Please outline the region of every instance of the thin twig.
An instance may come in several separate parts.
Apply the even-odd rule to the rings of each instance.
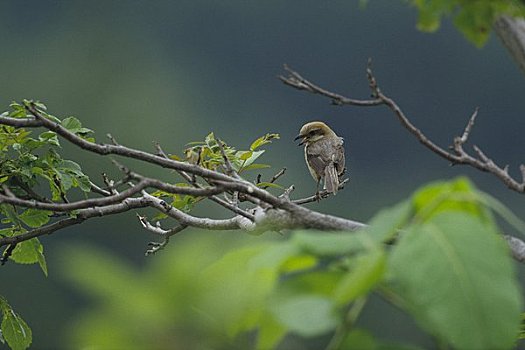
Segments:
[[[293,200],[292,201],[294,204],[301,205],[314,202],[318,202],[320,200],[318,199],[323,199],[327,198],[332,194],[326,190],[323,190],[316,194],[304,198]],[[338,189],[343,189],[345,185],[349,180],[348,178],[345,178],[339,185]]]
[[[398,119],[403,127],[409,131],[418,141],[434,153],[454,164],[468,165],[481,171],[491,173],[509,188],[520,193],[525,193],[525,167],[520,169],[522,176],[520,182],[509,175],[508,169],[499,167],[493,160],[489,158],[476,146],[474,148],[477,157],[468,154],[462,147],[467,140],[473,128],[478,112],[477,108],[471,116],[461,136],[454,138],[453,147],[454,154],[434,143],[419,129],[411,122],[395,101],[382,92],[372,71],[371,60],[369,60],[366,69],[368,82],[374,98],[370,100],[356,100],[324,89],[306,79],[286,66],[285,69],[290,75],[288,78],[280,77],[283,82],[292,87],[329,98],[332,102],[336,101],[338,105],[370,106],[385,105],[391,110]]]

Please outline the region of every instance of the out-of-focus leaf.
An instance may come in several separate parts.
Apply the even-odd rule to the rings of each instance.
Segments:
[[[301,249],[312,254],[322,256],[337,256],[347,254],[354,252],[360,251],[369,245],[375,245],[376,243],[369,237],[368,237],[366,232],[335,232],[315,231],[309,230],[307,231],[296,231],[292,238],[292,242]]]
[[[323,296],[313,295],[296,295],[276,302],[271,306],[271,310],[274,316],[279,322],[287,327],[291,332],[307,337],[317,336],[328,333],[336,327],[339,322],[339,318],[337,314],[332,300]]]
[[[472,4],[465,4],[464,6],[454,18],[454,23],[456,26],[465,36],[469,40],[479,48],[483,46],[488,40],[493,19],[493,14],[490,7],[478,6],[474,3]]]
[[[377,284],[382,280],[386,270],[386,254],[383,249],[377,248],[360,254],[353,259],[351,269],[339,282],[335,289],[334,293],[335,301],[339,304],[344,305],[367,293]]]
[[[297,254],[299,255],[294,255],[285,260],[282,265],[280,269],[282,273],[290,273],[307,270],[312,268],[316,266],[318,262],[317,257],[307,254]]]
[[[377,350],[379,345],[376,341],[372,334],[365,330],[357,328],[352,330],[347,334],[339,348],[346,350]]]
[[[412,201],[403,201],[389,208],[380,210],[369,222],[369,226],[363,229],[367,234],[377,242],[383,242],[387,241],[395,236],[398,229],[401,229],[406,223],[413,211]]]
[[[440,213],[446,211],[459,211],[474,215],[487,222],[492,223],[492,216],[488,209],[481,204],[478,199],[477,191],[472,183],[466,177],[460,177],[452,181],[438,181],[426,186],[416,192],[412,197],[414,208],[417,218],[422,221],[428,220]]]
[[[215,298],[206,302],[200,306],[210,310],[218,324],[223,324],[228,335],[232,337],[243,331],[253,329],[263,314],[266,299],[275,287],[279,276],[279,268],[283,262],[296,252],[296,248],[291,245],[279,245],[266,243],[242,248],[229,253],[203,271],[201,276],[202,286],[205,290],[212,292]],[[224,276],[229,276],[229,283],[224,283]]]
[[[519,328],[522,299],[508,249],[492,227],[478,217],[463,212],[451,211],[444,211],[422,224],[411,226],[393,248],[389,265],[390,269],[392,286],[402,298],[408,311],[413,315],[423,328],[457,348],[512,348]]]
[[[525,222],[522,220],[500,201],[487,193],[479,192],[478,191],[477,195],[480,201],[490,208],[508,223],[512,226],[518,231],[525,235]]]
[[[258,323],[258,330],[256,344],[256,350],[264,350],[273,349],[283,339],[287,332],[287,328],[277,321],[273,315],[268,312],[264,312],[260,319]]]

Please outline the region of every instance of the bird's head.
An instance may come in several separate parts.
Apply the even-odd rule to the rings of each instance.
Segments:
[[[294,140],[298,140],[301,139],[299,146],[306,144],[306,145],[320,140],[327,136],[335,136],[335,134],[325,123],[318,121],[313,121],[315,122],[310,122],[302,126],[299,133]]]

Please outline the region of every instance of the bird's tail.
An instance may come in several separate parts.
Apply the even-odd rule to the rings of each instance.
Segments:
[[[338,189],[339,185],[339,180],[338,176],[337,171],[333,162],[332,162],[327,166],[325,168],[324,185],[324,189],[328,191],[330,193],[337,194]]]

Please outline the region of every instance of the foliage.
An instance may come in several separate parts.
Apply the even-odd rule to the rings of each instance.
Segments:
[[[235,239],[230,237],[183,237],[138,276],[132,268],[97,249],[68,249],[65,274],[79,288],[100,301],[78,320],[70,332],[71,347],[79,347],[188,348],[288,349],[294,346],[291,336],[310,339],[330,336],[329,349],[376,349],[391,345],[387,339],[378,339],[355,324],[371,293],[376,293],[411,315],[420,327],[438,340],[455,348],[500,349],[513,347],[519,333],[522,307],[522,298],[508,249],[498,234],[492,211],[484,204],[483,195],[464,177],[453,181],[433,183],[419,190],[408,200],[381,211],[370,221],[370,227],[355,233],[294,231],[288,239],[268,240],[248,236]],[[393,247],[383,244],[395,241]]]
[[[92,191],[91,182],[79,164],[71,160],[62,158],[60,142],[56,132],[48,130],[36,135],[32,131],[25,128],[2,125],[0,129],[0,183],[4,195],[13,195],[18,198],[47,203],[67,203],[70,197],[86,196]],[[269,165],[254,163],[265,152],[260,148],[279,138],[279,134],[267,134],[253,141],[248,150],[240,151],[215,138],[214,134],[210,133],[203,142],[192,142],[185,151],[185,161],[203,166],[208,169],[226,171],[223,152],[237,173],[270,167]],[[55,213],[51,211],[31,208],[23,208],[0,202],[0,218],[2,225],[0,229],[0,237],[11,237],[26,233],[33,229],[38,229],[64,218],[75,218],[77,213],[73,211]],[[30,106],[36,106],[42,116],[58,124],[77,136],[89,142],[95,142],[92,129],[85,128],[76,117],[59,118],[47,112],[46,106],[42,103],[25,100],[20,103],[14,102],[10,105],[11,110],[1,114],[2,118],[31,119],[28,111]],[[38,264],[46,277],[48,272],[43,247],[38,238],[33,238],[5,248],[1,256],[0,263],[4,264],[7,259],[20,264]],[[1,333],[9,346],[18,349],[28,346],[30,342],[30,330],[21,318],[11,310],[5,299],[0,299],[4,318],[0,327]],[[188,213],[202,198],[187,195],[173,194],[158,190],[153,192],[154,196],[171,199],[169,204]],[[156,219],[164,219],[167,215],[159,214]],[[177,186],[189,186],[178,182]],[[181,159],[173,155],[173,159]],[[27,339],[22,337],[28,335]]]
[[[417,8],[419,15],[417,23],[417,28],[422,31],[431,32],[438,30],[444,17],[452,17],[454,25],[467,39],[478,47],[482,47],[487,41],[489,37],[492,25],[497,18],[502,15],[509,15],[515,17],[521,17],[525,16],[525,6],[523,2],[518,0],[409,0],[410,3]]]
[[[51,197],[48,201],[67,201],[67,195],[70,190],[77,188],[85,193],[90,191],[90,184],[88,176],[83,173],[81,167],[73,161],[61,158],[60,152],[60,143],[56,133],[52,131],[46,131],[34,137],[32,131],[3,125],[0,129],[0,183],[8,187],[11,192],[21,198],[36,199],[43,199],[34,191],[47,183]],[[3,227],[0,232],[3,237],[9,237],[24,233],[33,228],[41,227],[49,222],[52,212],[34,209],[20,209],[14,206],[6,204],[0,204],[0,214]],[[47,268],[43,252],[43,248],[38,239],[34,239],[17,244],[10,258],[17,263],[26,264],[38,263],[45,274],[47,274]],[[72,116],[61,120],[45,112],[46,108],[43,104],[38,103],[45,117],[57,122],[72,132],[90,141],[95,141],[91,136],[92,130],[83,127],[80,121]],[[24,101],[20,104],[15,102],[10,105],[11,111],[2,113],[2,116],[14,118],[27,118],[27,112],[25,106],[31,101]]]
[[[15,312],[4,298],[0,295],[0,310],[3,316],[0,326],[0,343],[7,343],[12,350],[23,350],[28,348],[32,342],[32,334],[31,330],[24,320]]]
[[[270,168],[270,165],[254,162],[266,151],[259,148],[272,142],[272,140],[280,138],[279,134],[269,133],[253,141],[248,150],[237,150],[233,147],[216,138],[213,132],[206,136],[204,141],[189,142],[184,152],[184,159],[174,154],[169,157],[175,160],[183,160],[192,164],[200,165],[206,169],[226,171],[224,155],[225,155],[233,168],[238,174],[251,170]],[[170,205],[185,212],[189,212],[193,209],[194,205],[202,199],[189,195],[182,195],[170,193],[161,190],[157,190],[151,194],[166,200],[170,199]],[[265,182],[258,182],[257,186],[262,187],[264,186],[281,188],[277,184]],[[166,219],[168,215],[160,213],[153,218],[156,220]],[[190,186],[186,183],[177,183],[176,186]]]

